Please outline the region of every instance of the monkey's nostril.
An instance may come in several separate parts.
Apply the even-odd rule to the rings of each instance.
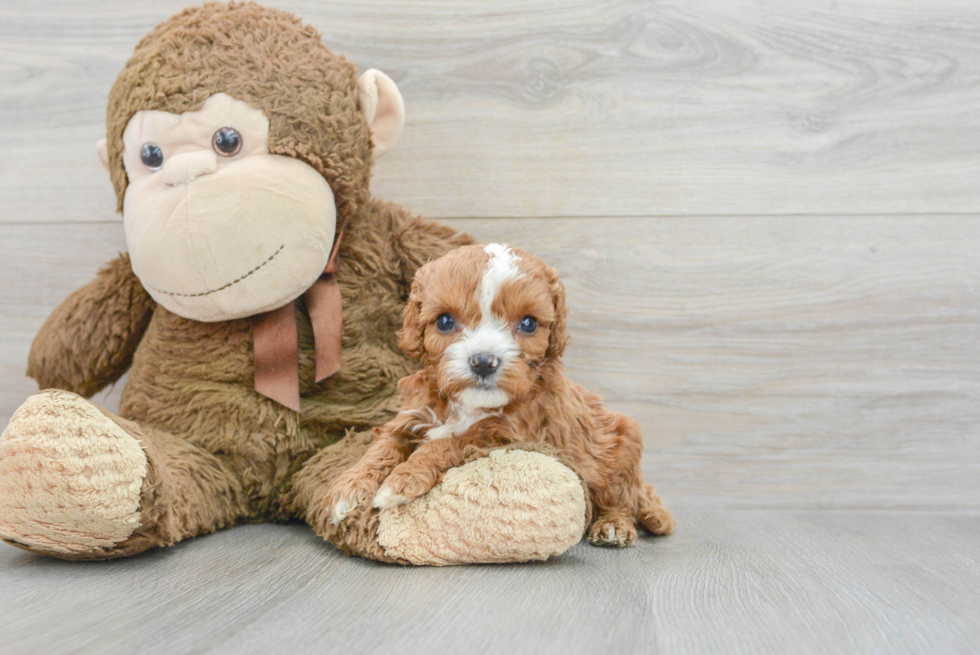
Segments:
[[[472,371],[481,377],[489,377],[496,369],[499,365],[499,360],[493,353],[478,353],[471,356],[469,360],[469,364]]]

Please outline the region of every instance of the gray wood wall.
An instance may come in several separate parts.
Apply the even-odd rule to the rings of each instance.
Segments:
[[[633,1],[273,2],[294,11],[319,27],[328,43],[364,68],[379,67],[397,80],[406,101],[409,121],[401,143],[378,165],[374,192],[489,240],[508,241],[542,255],[562,270],[570,296],[573,344],[566,359],[572,376],[640,420],[647,434],[646,469],[666,497],[729,508],[980,510],[980,52],[980,4],[966,0],[824,0],[664,2]],[[0,14],[0,421],[35,389],[24,373],[30,339],[54,306],[125,245],[109,182],[95,155],[94,142],[103,135],[107,91],[140,36],[186,3],[182,0],[27,3],[3,0]],[[119,390],[102,397],[112,407]]]

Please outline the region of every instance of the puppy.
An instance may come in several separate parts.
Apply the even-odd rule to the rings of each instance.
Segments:
[[[399,381],[404,403],[398,416],[380,429],[360,461],[338,478],[330,490],[331,521],[338,525],[355,508],[371,503],[382,510],[415,499],[433,487],[448,469],[463,464],[472,446],[482,447],[526,441],[546,441],[571,458],[591,493],[597,515],[587,534],[592,544],[630,546],[637,541],[636,522],[655,535],[670,534],[675,522],[652,486],[643,481],[640,462],[643,443],[639,427],[635,420],[607,409],[600,398],[564,377],[560,357],[567,343],[565,293],[556,271],[534,256],[502,244],[461,247],[421,268],[415,277],[399,335],[401,348],[424,363],[424,369]]]

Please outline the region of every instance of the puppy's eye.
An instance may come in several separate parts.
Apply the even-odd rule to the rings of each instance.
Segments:
[[[144,165],[151,170],[156,171],[162,167],[164,159],[164,155],[162,149],[154,143],[148,142],[141,147],[141,160]]]
[[[436,326],[439,331],[445,333],[449,332],[455,329],[455,322],[451,314],[447,313],[443,313],[436,319]]]
[[[518,325],[518,329],[522,332],[527,334],[531,334],[535,332],[537,328],[538,324],[537,320],[531,316],[525,316]]]
[[[229,157],[235,155],[241,150],[243,140],[239,132],[235,129],[231,127],[223,127],[215,132],[212,141],[213,149],[220,155]]]

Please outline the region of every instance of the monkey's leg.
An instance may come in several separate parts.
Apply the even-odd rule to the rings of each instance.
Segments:
[[[376,429],[359,432],[352,432],[338,442],[322,450],[311,458],[293,478],[293,485],[284,503],[309,524],[319,536],[329,541],[346,553],[387,562],[395,562],[378,543],[376,538],[379,514],[369,503],[380,483],[380,479],[376,481],[377,486],[364,492],[368,502],[348,510],[343,521],[336,523],[332,520],[336,499],[332,493],[335,483],[344,483],[341,479],[345,473],[355,467],[372,444],[377,433]]]
[[[294,479],[287,503],[324,538],[346,553],[388,562],[434,565],[541,560],[563,553],[580,540],[591,516],[588,495],[573,466],[546,444],[521,444],[495,449],[475,449],[461,465],[451,469],[431,491],[416,500],[382,511],[369,504],[353,511],[337,525],[332,523],[328,492],[334,480],[358,461],[372,442],[372,431],[351,434],[312,457]]]
[[[48,390],[33,395],[16,411],[0,440],[0,538],[27,550],[64,559],[92,560],[122,557],[231,525],[242,514],[244,505],[238,480],[218,458],[171,434],[126,421],[70,392]]]

